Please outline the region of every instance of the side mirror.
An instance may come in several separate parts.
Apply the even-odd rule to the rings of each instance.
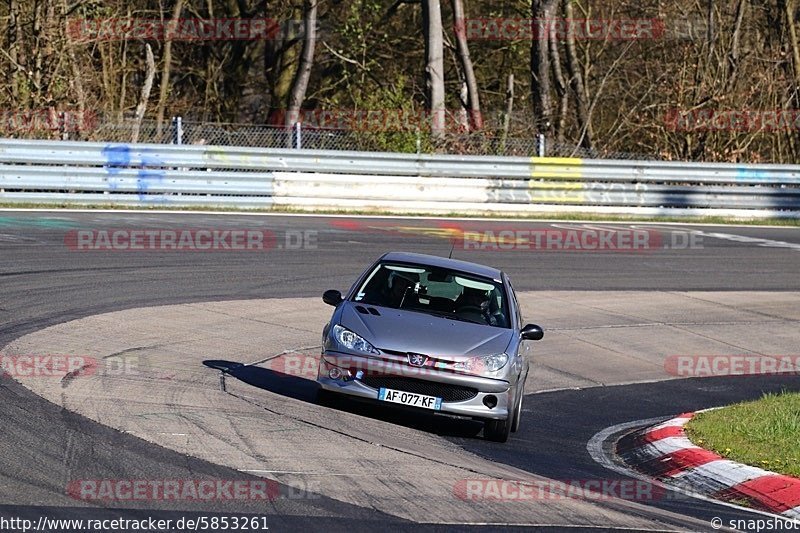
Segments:
[[[335,307],[339,305],[343,300],[341,293],[337,290],[331,289],[324,292],[322,297],[323,301],[327,304]]]
[[[544,335],[544,331],[540,326],[533,324],[528,324],[523,327],[521,331],[521,335],[522,339],[527,340],[541,340]]]

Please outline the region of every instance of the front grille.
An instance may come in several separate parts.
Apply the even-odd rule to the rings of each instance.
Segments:
[[[412,393],[442,398],[444,402],[459,402],[469,400],[477,396],[478,390],[474,388],[450,384],[436,382],[403,377],[383,376],[366,376],[360,381],[364,384],[375,389],[385,388],[399,390]]]

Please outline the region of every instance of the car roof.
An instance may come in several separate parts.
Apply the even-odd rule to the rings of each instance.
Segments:
[[[388,252],[381,257],[380,261],[391,261],[413,263],[424,265],[451,269],[496,280],[502,280],[502,272],[498,269],[470,262],[424,254],[405,252]]]

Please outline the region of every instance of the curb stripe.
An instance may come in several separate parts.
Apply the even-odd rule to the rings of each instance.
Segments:
[[[715,493],[726,494],[731,491],[733,487],[750,480],[769,475],[773,475],[761,469],[744,465],[725,459],[719,459],[697,467],[686,470],[672,477],[681,485],[695,487],[697,491],[708,494]]]
[[[701,448],[691,443],[689,439],[685,437],[668,437],[641,446],[646,453],[651,456],[662,456],[674,453],[684,449],[699,449]]]
[[[668,427],[683,427],[693,417],[693,413],[685,414],[667,421],[663,423],[657,425],[650,429],[648,432]]]
[[[781,512],[788,510],[800,505],[800,480],[784,475],[773,475],[754,479],[732,487],[732,490],[749,496],[754,499],[763,503],[771,508],[780,508]]]
[[[791,518],[800,519],[800,506],[798,506],[794,508],[786,511],[781,514],[783,515]]]
[[[690,468],[695,468],[714,461],[719,460],[719,456],[713,452],[700,448],[687,448],[669,455],[669,461],[664,463],[665,469],[663,475],[667,477],[674,477]]]
[[[643,444],[650,443],[670,437],[681,437],[685,436],[684,429],[680,426],[668,426],[659,429],[655,429],[643,435],[639,440]]]
[[[617,442],[616,452],[625,462],[642,472],[688,491],[709,496],[722,501],[747,501],[753,508],[779,514],[787,518],[800,518],[800,479],[767,471],[761,468],[734,462],[693,444],[685,435],[684,426],[693,417],[695,413],[683,413],[678,417],[625,436]]]

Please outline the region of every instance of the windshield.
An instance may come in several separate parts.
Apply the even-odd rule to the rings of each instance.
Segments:
[[[368,276],[353,297],[353,301],[378,306],[409,310],[474,323],[504,328],[510,328],[507,298],[502,283],[494,280],[467,274],[457,271],[423,265],[380,263]]]

